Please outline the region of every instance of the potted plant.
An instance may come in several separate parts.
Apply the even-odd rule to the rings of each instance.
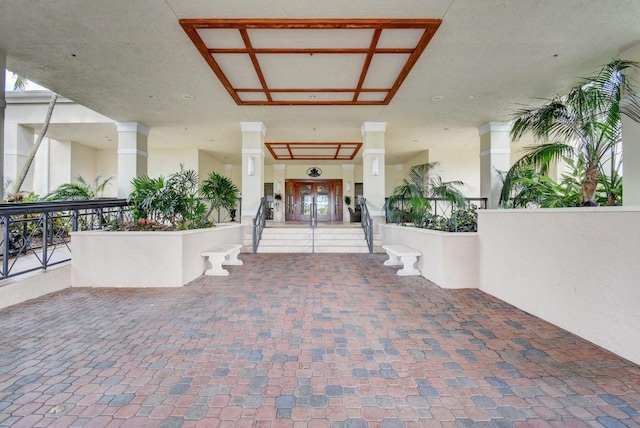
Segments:
[[[239,190],[232,180],[225,176],[212,171],[207,178],[203,182],[201,186],[200,192],[203,198],[209,202],[210,209],[207,215],[208,218],[213,210],[219,210],[224,207],[231,215],[231,211],[235,209],[236,202],[238,197]],[[235,218],[235,213],[231,216]]]
[[[274,195],[275,205],[274,220],[278,222],[282,222],[282,213],[280,210],[280,203],[282,199],[282,195],[279,193],[275,193]]]
[[[344,199],[346,205],[349,206],[351,205],[351,197],[349,196],[345,196]]]

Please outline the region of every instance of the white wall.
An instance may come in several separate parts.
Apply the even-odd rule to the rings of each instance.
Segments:
[[[165,177],[180,170],[181,163],[185,170],[193,170],[198,171],[198,149],[155,149],[149,151],[147,169],[149,177],[155,178],[161,175]]]
[[[101,172],[104,172],[104,177],[107,178],[112,177],[109,183],[106,187],[103,196],[106,197],[118,197],[118,162],[116,150],[108,149],[101,149],[96,150],[95,159],[95,164],[96,172],[94,177]]]
[[[387,224],[380,226],[384,244],[402,244],[419,251],[423,254],[417,261],[416,266],[421,272],[422,276],[443,288],[457,289],[462,288],[477,288],[478,284],[477,278],[478,266],[477,243],[478,239],[477,233],[454,233]]]
[[[78,143],[72,142],[71,145],[71,170],[70,174],[74,183],[76,181],[78,176],[81,176],[87,183],[92,183],[98,174],[96,171],[96,150],[90,147]]]
[[[439,162],[437,174],[441,176],[444,181],[460,181],[464,182],[466,186],[463,192],[466,197],[480,197],[480,169],[479,144],[477,145],[446,149],[440,149],[430,150],[430,162]]]
[[[133,288],[156,287],[179,287],[201,276],[206,268],[205,260],[200,254],[207,249],[220,244],[242,243],[242,224],[195,230],[163,232],[114,232],[94,231],[72,232],[73,253],[72,257],[71,282],[73,287],[129,287]]]
[[[591,208],[523,210],[479,210],[479,281],[480,289],[540,318],[546,320],[635,362],[640,364],[640,281],[640,208],[599,207]]]

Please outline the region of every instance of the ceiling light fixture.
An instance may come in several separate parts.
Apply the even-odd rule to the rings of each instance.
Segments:
[[[434,96],[433,98],[432,96],[432,101],[434,102],[438,102],[444,99],[444,96]]]

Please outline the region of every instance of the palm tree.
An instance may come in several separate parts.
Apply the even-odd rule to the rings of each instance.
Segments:
[[[104,172],[102,172],[93,180],[95,181],[91,184],[85,181],[81,175],[76,178],[77,183],[66,183],[62,184],[52,192],[43,199],[47,201],[58,200],[84,200],[100,198],[103,194],[106,187],[113,178],[113,177],[104,178]]]
[[[547,172],[551,162],[560,160],[564,157],[570,157],[584,163],[584,173],[582,179],[582,205],[596,205],[595,196],[599,176],[605,176],[605,166],[608,161],[615,162],[611,157],[621,142],[621,119],[623,113],[636,121],[640,122],[640,105],[635,95],[631,84],[624,74],[624,70],[637,68],[638,64],[632,61],[614,60],[602,68],[597,75],[584,79],[564,97],[557,97],[540,107],[518,110],[514,116],[515,121],[510,134],[515,142],[528,133],[545,143],[527,148],[527,153],[511,167],[505,176],[501,197],[501,204],[508,204],[515,177],[530,167],[543,174]],[[626,97],[624,107],[622,107],[622,97]]]
[[[209,175],[206,180],[203,181],[200,192],[203,198],[209,202],[210,206],[207,216],[208,218],[213,210],[220,210],[220,208],[225,208],[228,212],[235,207],[237,196],[239,190],[232,180],[213,171]]]
[[[27,157],[20,173],[17,177],[10,191],[10,195],[16,195],[20,190],[24,182],[35,157],[45,135],[47,131],[56,102],[57,102],[58,94],[54,93],[51,98],[45,118],[39,134]],[[16,76],[16,80],[14,84],[14,90],[16,91],[21,90],[22,91],[26,90],[27,80],[20,76]]]
[[[423,227],[427,221],[430,213],[431,207],[430,199],[439,198],[450,202],[455,206],[461,208],[465,206],[465,198],[461,191],[465,184],[460,181],[443,181],[441,177],[435,174],[435,170],[439,165],[438,161],[412,166],[408,174],[408,179],[404,179],[403,183],[393,189],[391,196],[387,199],[386,206],[387,211],[392,212],[392,216],[408,216],[410,221],[419,227]],[[395,211],[400,203],[404,205],[404,212]]]

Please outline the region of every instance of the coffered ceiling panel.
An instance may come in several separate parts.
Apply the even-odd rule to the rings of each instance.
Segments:
[[[440,25],[440,19],[315,19],[311,20],[271,19],[252,20],[214,19],[181,19],[180,23],[198,50],[234,100],[238,105],[385,105],[389,103],[409,73]]]

